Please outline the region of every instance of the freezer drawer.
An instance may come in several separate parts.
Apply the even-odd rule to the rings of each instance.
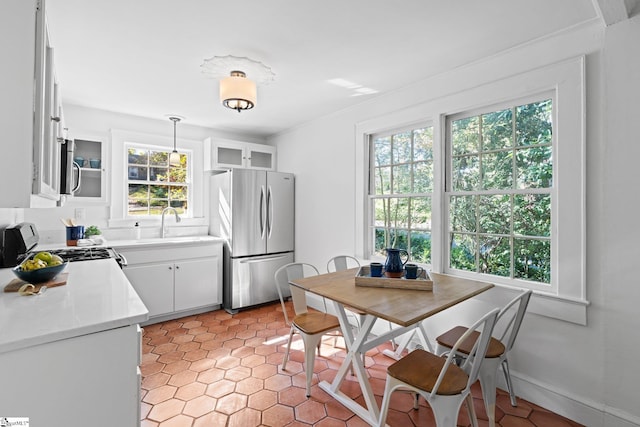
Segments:
[[[223,298],[223,305],[226,310],[231,312],[243,308],[278,300],[278,295],[275,285],[274,276],[277,269],[286,264],[293,262],[294,256],[293,252],[264,256],[236,258],[229,258],[229,269],[225,276]]]

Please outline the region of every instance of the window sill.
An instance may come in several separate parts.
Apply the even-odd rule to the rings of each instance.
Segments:
[[[527,309],[527,312],[555,319],[586,326],[587,324],[587,308],[591,303],[587,300],[577,299],[555,295],[534,290]],[[506,295],[509,295],[509,299],[514,297],[523,289],[505,285],[494,283],[496,288]],[[483,299],[483,294],[479,294],[476,298]]]

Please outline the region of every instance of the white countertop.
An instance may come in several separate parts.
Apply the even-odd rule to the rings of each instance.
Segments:
[[[69,263],[65,271],[69,273],[67,284],[48,289],[43,294],[35,296],[21,296],[16,292],[7,293],[0,290],[0,353],[64,339],[143,322],[148,319],[148,311],[116,262],[112,259]],[[10,268],[0,269],[0,284],[3,289],[15,276]]]
[[[224,238],[206,235],[200,235],[198,236],[188,236],[145,238],[137,240],[133,239],[121,240],[106,240],[104,244],[92,246],[82,246],[85,247],[110,247],[119,248],[140,246],[141,247],[183,246],[196,244],[221,243],[225,241]],[[71,249],[76,247],[69,247],[63,242],[56,244],[51,243],[43,244],[39,244],[31,251],[40,251],[52,249],[67,248]]]

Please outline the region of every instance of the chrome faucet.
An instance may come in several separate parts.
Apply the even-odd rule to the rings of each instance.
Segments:
[[[171,210],[175,213],[176,223],[179,223],[181,220],[176,209],[172,207],[168,207],[163,209],[161,216],[161,237],[164,238],[165,236],[165,224],[164,226],[165,220],[165,216],[166,212]]]

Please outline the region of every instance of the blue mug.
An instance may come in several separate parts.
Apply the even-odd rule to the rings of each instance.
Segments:
[[[84,238],[84,226],[70,226],[66,228],[66,242],[67,246],[77,246],[77,241]]]
[[[418,276],[423,273],[423,268],[420,267],[415,264],[405,264],[405,278],[408,279],[417,279]]]
[[[380,262],[374,262],[370,264],[370,273],[371,277],[381,277],[383,273],[383,266]]]

